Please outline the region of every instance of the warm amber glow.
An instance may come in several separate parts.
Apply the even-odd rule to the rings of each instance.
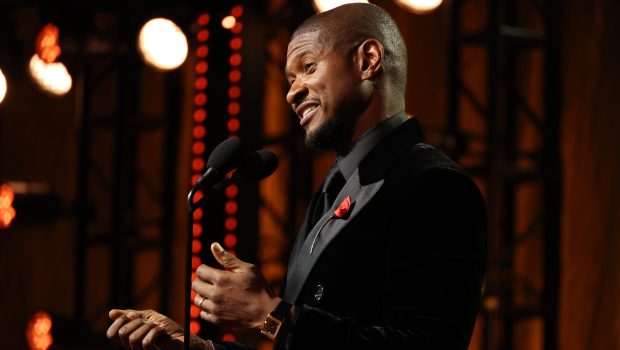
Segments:
[[[1,69],[0,70],[0,104],[3,101],[7,91],[7,82],[5,77]]]
[[[13,207],[14,193],[11,187],[7,184],[2,184],[0,187],[0,229],[4,229],[8,228],[15,217],[16,213]]]
[[[37,84],[45,91],[55,95],[64,95],[70,91],[72,84],[72,79],[65,66],[61,62],[49,63],[49,64],[40,59],[36,53],[30,60],[29,68],[31,76],[32,76]]]
[[[140,31],[138,41],[139,50],[145,62],[155,68],[164,71],[171,70],[179,67],[186,59],[188,52],[188,45],[186,37],[182,31],[176,24],[169,20],[164,18],[157,18],[149,21],[144,25]]]
[[[417,14],[422,14],[427,13],[435,9],[440,6],[443,0],[395,0],[396,3],[402,7],[411,11]]]
[[[61,53],[61,49],[58,44],[59,40],[59,31],[58,27],[51,23],[50,23],[43,27],[38,36],[35,44],[35,48],[38,56],[46,63],[51,63],[55,62],[57,58]]]
[[[234,16],[230,15],[223,18],[221,23],[223,28],[231,30],[235,25],[236,23],[236,19]]]
[[[366,0],[313,0],[313,5],[317,12],[324,12],[339,6],[342,5],[350,3],[368,3],[368,1]]]
[[[46,350],[53,344],[52,331],[52,318],[47,312],[39,311],[33,315],[28,324],[26,331],[26,337],[30,350]]]

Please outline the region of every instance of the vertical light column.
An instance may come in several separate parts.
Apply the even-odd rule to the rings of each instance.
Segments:
[[[241,94],[240,82],[242,77],[240,68],[242,61],[242,56],[240,52],[243,44],[241,36],[243,26],[241,19],[244,9],[242,5],[236,5],[231,9],[231,13],[222,21],[222,25],[225,29],[229,29],[232,35],[229,41],[230,55],[228,60],[229,68],[229,72],[228,76],[229,86],[227,95],[228,99],[227,110],[227,121],[226,125],[228,133],[228,137],[238,137],[238,133],[241,126],[239,116],[241,109],[241,105],[239,101]],[[226,218],[224,222],[225,234],[223,243],[227,251],[236,256],[236,248],[238,241],[237,231],[238,221],[237,213],[238,211],[238,201],[237,201],[239,190],[237,185],[232,184],[225,191],[226,200],[224,209]],[[222,337],[223,341],[235,341],[235,336],[231,333],[224,333]]]
[[[229,137],[236,137],[241,125],[239,117],[241,106],[239,101],[241,94],[240,82],[241,80],[241,72],[240,67],[242,60],[241,50],[243,43],[241,36],[243,25],[240,20],[244,9],[240,4],[231,8],[231,15],[227,17],[232,25],[229,29],[233,35],[229,41],[230,55],[228,60],[229,66],[228,80],[229,80],[227,115],[227,129]],[[236,232],[237,224],[237,213],[238,205],[237,201],[238,187],[233,184],[227,188],[226,193],[227,200],[225,206],[225,210],[226,216],[225,223],[226,234],[224,238],[224,244],[227,250],[234,254],[237,243],[237,236]]]
[[[210,17],[209,13],[203,13],[198,16],[197,22],[199,29],[196,35],[198,45],[196,49],[196,63],[195,68],[196,78],[194,84],[194,106],[192,136],[193,136],[191,169],[192,173],[191,184],[193,187],[205,170],[205,144],[207,111],[206,107],[207,101],[207,96],[206,89],[208,84],[207,73],[209,67],[207,58],[209,53],[208,41],[210,34],[208,27],[210,21]],[[200,256],[203,250],[201,238],[203,233],[204,228],[202,223],[203,213],[203,208],[198,208],[193,212],[192,241],[192,280],[196,279],[195,270],[202,262]],[[197,335],[200,331],[200,325],[199,320],[200,314],[200,310],[197,306],[192,305],[190,311],[190,332]],[[203,195],[201,191],[197,191],[195,201],[200,200]],[[192,290],[192,301],[196,295]]]

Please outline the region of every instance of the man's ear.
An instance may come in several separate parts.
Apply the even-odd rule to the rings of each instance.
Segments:
[[[383,45],[375,39],[367,39],[358,47],[357,54],[361,77],[364,80],[370,80],[378,76],[383,66],[384,52]]]

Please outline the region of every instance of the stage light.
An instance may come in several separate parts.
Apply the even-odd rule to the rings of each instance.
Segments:
[[[243,23],[239,21],[237,21],[233,27],[229,30],[234,34],[240,34],[243,29]]]
[[[196,65],[196,73],[201,74],[205,74],[208,70],[208,63],[205,61],[199,61]]]
[[[199,139],[203,139],[206,134],[206,130],[205,126],[201,125],[198,125],[194,127],[193,132],[194,138]]]
[[[198,220],[202,219],[204,213],[202,208],[198,208],[194,211],[193,216],[194,220]]]
[[[228,249],[232,249],[233,248],[237,245],[238,241],[238,239],[236,235],[231,233],[228,233],[224,238],[224,244]]]
[[[166,71],[174,69],[180,66],[186,59],[188,52],[188,43],[186,37],[180,28],[176,24],[169,20],[164,18],[156,18],[147,22],[140,31],[138,41],[139,50],[145,62],[158,70]]]
[[[230,15],[223,18],[221,24],[224,29],[228,29],[229,30],[233,28],[237,22],[235,17],[231,15]]]
[[[201,123],[205,121],[206,119],[206,114],[207,116],[206,110],[202,109],[203,108],[199,108],[195,110],[194,115],[194,121],[198,123]]]
[[[201,328],[200,323],[196,320],[192,320],[190,323],[190,332],[193,334],[197,334],[199,333]]]
[[[204,106],[206,104],[207,100],[207,95],[204,93],[202,92],[195,95],[194,102],[195,106],[200,107]]]
[[[235,70],[231,70],[228,76],[229,82],[233,83],[237,83],[240,81],[241,77],[241,71],[238,69],[233,69]]]
[[[7,229],[11,224],[16,215],[16,212],[13,206],[14,196],[15,198],[14,192],[10,185],[6,184],[0,184],[0,229]]]
[[[0,70],[0,104],[2,103],[6,95],[7,91],[7,82],[5,77],[1,69]]]
[[[238,18],[242,16],[244,11],[243,6],[239,5],[237,5],[231,9],[231,15],[235,17],[236,18]]]
[[[61,49],[59,45],[59,28],[53,24],[50,23],[43,27],[39,34],[35,43],[35,48],[38,56],[46,63],[54,63],[59,55],[61,54]]]
[[[238,190],[239,192],[237,185],[233,184],[229,186],[228,186],[225,191],[226,197],[228,197],[230,199],[235,198],[238,194]]]
[[[319,12],[324,12],[339,6],[342,5],[350,3],[368,3],[368,1],[366,0],[313,0],[313,5],[316,11]]]
[[[443,0],[395,0],[396,3],[402,7],[413,12],[417,14],[422,14],[427,13],[435,9],[440,6]]]
[[[38,311],[31,318],[27,327],[26,334],[28,345],[31,350],[47,350],[52,344],[54,340],[52,336],[52,318],[50,314],[44,311]]]
[[[109,341],[104,335],[97,333],[81,322],[68,318],[59,316],[42,310],[38,310],[32,315],[29,321],[25,333],[29,350],[66,349],[102,349],[109,347]]]
[[[72,79],[65,66],[61,62],[49,63],[49,64],[40,59],[36,53],[30,60],[29,69],[31,75],[39,86],[45,91],[55,95],[63,95],[69,92],[72,86]]]

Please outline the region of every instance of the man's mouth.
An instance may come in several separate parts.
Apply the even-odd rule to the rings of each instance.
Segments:
[[[309,102],[302,103],[297,109],[297,114],[301,117],[300,124],[303,128],[317,112],[320,106],[315,102],[313,102],[307,101]]]

